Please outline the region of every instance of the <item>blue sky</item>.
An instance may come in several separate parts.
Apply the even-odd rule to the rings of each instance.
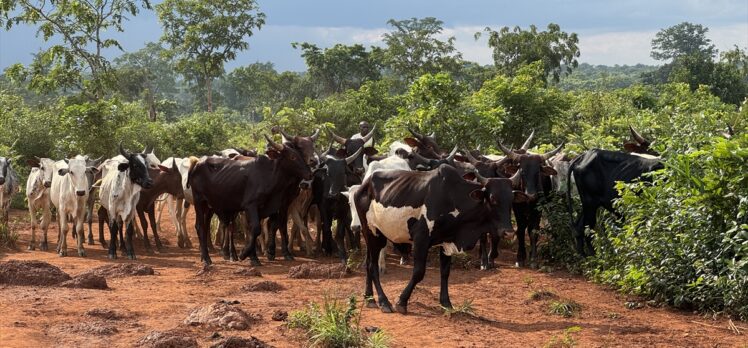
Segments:
[[[649,57],[650,41],[658,30],[685,21],[703,24],[710,28],[709,36],[720,50],[728,49],[736,44],[743,48],[748,47],[748,0],[635,0],[631,1],[555,0],[494,1],[480,0],[447,1],[437,0],[381,0],[377,1],[341,0],[294,1],[290,0],[259,0],[260,8],[267,16],[266,26],[249,39],[250,49],[238,55],[237,60],[228,64],[228,69],[259,61],[272,61],[279,70],[304,70],[305,66],[297,50],[292,49],[289,43],[307,41],[326,47],[337,43],[375,45],[381,44],[381,35],[388,30],[386,21],[391,18],[398,19],[433,16],[445,22],[444,37],[455,36],[457,47],[466,59],[485,64],[491,63],[491,53],[484,40],[474,41],[473,34],[487,26],[497,29],[504,25],[528,27],[531,23],[543,28],[550,22],[558,23],[564,31],[579,33],[580,38],[581,62],[596,64],[657,64]],[[36,37],[35,28],[20,26],[8,32],[0,30],[0,70],[16,62],[29,63],[32,53],[46,46],[40,37]],[[149,41],[157,41],[162,32],[154,11],[146,10],[126,23],[126,31],[115,36],[127,51],[137,50]],[[118,52],[108,52],[113,57]]]

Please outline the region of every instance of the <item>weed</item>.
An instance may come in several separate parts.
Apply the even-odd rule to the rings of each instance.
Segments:
[[[17,232],[11,228],[9,223],[4,221],[0,223],[0,246],[5,248],[14,249],[17,247],[17,243],[19,236]]]
[[[534,279],[532,277],[526,276],[523,278],[523,282],[524,282],[526,286],[531,287],[534,282]]]
[[[544,289],[537,289],[539,290],[534,290],[530,292],[529,299],[532,301],[540,301],[550,299],[557,299],[559,295],[555,294],[552,290]]]
[[[463,315],[474,316],[474,308],[472,304],[472,300],[465,300],[461,305],[455,306],[451,308],[442,307],[445,316],[450,317],[450,318],[454,315]]]
[[[581,309],[581,305],[574,301],[570,299],[563,299],[556,301],[552,301],[549,306],[549,312],[552,314],[559,315],[565,317],[571,317],[577,314]]]
[[[568,348],[577,346],[577,339],[572,335],[579,332],[583,329],[578,326],[573,326],[564,330],[564,331],[561,337],[554,335],[544,346],[544,348]]]

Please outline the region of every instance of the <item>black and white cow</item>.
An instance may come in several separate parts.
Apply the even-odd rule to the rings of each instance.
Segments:
[[[479,177],[479,182],[466,181],[454,167],[443,165],[433,171],[421,172],[392,170],[375,172],[364,181],[353,196],[367,246],[366,266],[367,270],[365,296],[370,299],[367,305],[374,308],[372,284],[376,287],[379,296],[378,301],[383,312],[392,312],[392,306],[384,293],[379,280],[379,269],[376,261],[380,251],[385,245],[387,240],[397,243],[409,243],[413,244],[414,266],[412,278],[395,305],[398,312],[406,314],[408,301],[414,288],[423,278],[425,274],[428,249],[433,246],[440,245],[441,286],[440,303],[443,307],[452,308],[448,293],[448,282],[452,254],[473,248],[487,227],[502,232],[512,230],[511,219],[511,202],[527,200],[523,192],[513,191],[510,179],[486,179]]]

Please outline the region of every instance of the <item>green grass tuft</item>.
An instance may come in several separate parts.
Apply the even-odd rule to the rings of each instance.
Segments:
[[[571,317],[577,314],[581,311],[581,305],[573,300],[567,299],[563,299],[556,301],[552,301],[549,306],[549,311],[551,314],[558,315],[565,317]]]

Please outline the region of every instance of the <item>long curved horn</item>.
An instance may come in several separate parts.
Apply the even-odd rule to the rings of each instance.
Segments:
[[[344,146],[347,140],[347,139],[337,135],[331,130],[327,129],[327,130],[334,141]]]
[[[516,173],[509,178],[511,180],[512,184],[513,188],[514,187],[518,186],[521,182],[520,181],[520,173],[521,169],[519,169]]]
[[[363,141],[365,145],[373,136],[376,128],[376,126],[375,124],[372,128],[372,129],[367,135],[363,137]]]
[[[479,151],[481,150],[481,144],[478,144],[476,150]]]
[[[283,145],[275,143],[267,134],[263,134],[265,138],[269,145],[270,145],[275,149],[279,151],[282,151],[283,149]]]
[[[528,150],[534,137],[535,130],[533,129],[531,133],[521,147],[521,149],[526,150]]]
[[[319,137],[320,130],[321,129],[317,128],[314,133],[310,136],[310,138],[312,141],[316,141]]]
[[[354,154],[345,158],[346,164],[350,165],[352,163],[360,156],[363,151],[363,147],[360,147]]]
[[[415,151],[412,151],[410,154],[417,160],[420,162],[424,162],[427,163],[432,159],[426,158]]]
[[[447,161],[452,161],[457,152],[458,147],[456,146],[455,146],[448,156],[444,159]]]
[[[408,126],[408,131],[412,134],[419,140],[421,140],[424,136],[421,134],[415,131],[409,127]]]
[[[498,145],[501,151],[508,157],[513,160],[514,160],[519,156],[516,154],[511,150],[507,148],[503,145],[501,141],[498,141]]]
[[[290,142],[293,140],[294,136],[292,136],[287,133],[282,129],[284,128],[279,127],[278,131],[282,136],[282,141],[285,142]]]
[[[122,156],[127,158],[128,156],[128,155],[123,148],[122,144],[122,140],[119,144],[119,151]]]
[[[640,144],[643,144],[648,143],[650,142],[643,137],[630,125],[629,126],[630,132],[635,141],[636,141]]]
[[[552,157],[556,154],[561,151],[561,150],[565,144],[565,143],[562,142],[558,147],[551,151],[543,154],[540,156],[545,160],[547,160]]]
[[[468,159],[471,164],[474,165],[478,163],[479,161],[474,157],[472,155],[470,151],[465,151],[465,155]]]
[[[430,134],[429,133],[429,138],[430,136],[433,140],[434,138],[434,142],[436,140],[435,136],[435,132],[431,131],[433,132]]]
[[[473,172],[476,177],[476,178],[480,184],[485,186],[488,182],[488,179],[480,175],[478,171],[476,170]]]

